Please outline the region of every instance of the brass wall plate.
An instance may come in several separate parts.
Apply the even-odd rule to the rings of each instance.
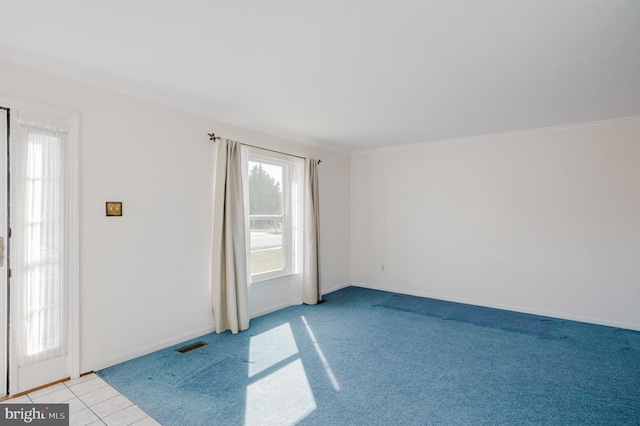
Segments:
[[[106,202],[106,216],[122,216],[122,202]]]

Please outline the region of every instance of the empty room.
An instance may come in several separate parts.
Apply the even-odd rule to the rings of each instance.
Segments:
[[[640,424],[640,0],[457,0],[224,2],[216,0],[0,1],[0,424],[135,425],[313,425]]]

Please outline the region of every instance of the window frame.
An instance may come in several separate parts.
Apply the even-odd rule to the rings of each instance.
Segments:
[[[270,281],[277,281],[281,278],[291,276],[297,272],[298,246],[296,236],[300,221],[298,216],[300,210],[297,205],[301,200],[299,193],[301,186],[299,182],[301,174],[299,170],[300,166],[294,157],[257,148],[249,147],[244,158],[244,176],[246,180],[245,191],[245,215],[247,238],[248,281],[250,285],[263,285]],[[252,252],[251,241],[251,218],[264,216],[275,217],[282,217],[282,241],[283,267],[280,269],[251,274],[251,256]],[[250,215],[250,198],[248,181],[250,171],[249,162],[259,163],[282,167],[282,178],[281,187],[283,198],[282,215]]]

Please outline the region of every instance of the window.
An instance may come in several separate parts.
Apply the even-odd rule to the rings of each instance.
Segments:
[[[55,357],[64,352],[66,334],[63,326],[64,322],[64,256],[65,204],[63,200],[64,193],[63,158],[67,135],[65,130],[39,129],[33,125],[29,126],[21,123],[22,128],[27,132],[26,151],[27,164],[24,185],[26,200],[24,222],[24,286],[26,294],[25,304],[26,344],[26,357],[36,358],[41,353],[51,353],[50,357]]]
[[[247,198],[247,208],[249,236],[249,257],[251,284],[293,274],[297,271],[298,247],[297,241],[300,220],[299,215],[301,201],[300,196],[303,163],[299,159],[250,147],[246,156]]]

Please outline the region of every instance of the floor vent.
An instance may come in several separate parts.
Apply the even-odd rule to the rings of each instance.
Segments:
[[[183,354],[199,348],[207,345],[207,343],[201,341],[181,348],[175,351]]]

